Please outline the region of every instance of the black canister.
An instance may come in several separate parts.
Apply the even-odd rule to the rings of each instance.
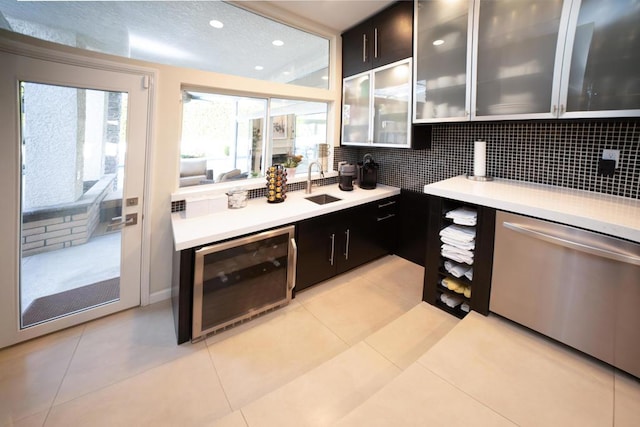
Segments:
[[[369,153],[364,156],[363,162],[358,162],[358,184],[360,188],[365,189],[375,189],[377,185],[377,178],[379,165],[375,162],[373,158]]]

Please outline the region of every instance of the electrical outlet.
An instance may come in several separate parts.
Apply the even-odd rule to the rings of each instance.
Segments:
[[[602,155],[602,159],[607,160],[614,160],[615,162],[615,168],[618,169],[619,167],[619,162],[620,150],[610,149],[604,149]]]

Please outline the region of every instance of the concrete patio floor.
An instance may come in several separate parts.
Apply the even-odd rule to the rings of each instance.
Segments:
[[[93,237],[85,244],[29,256],[22,259],[21,270],[21,311],[25,310],[33,300],[43,296],[49,295],[120,276],[121,238],[120,231]]]

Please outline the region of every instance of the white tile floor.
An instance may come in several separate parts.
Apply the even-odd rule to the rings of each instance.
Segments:
[[[423,269],[392,255],[302,292],[290,305],[195,344],[176,345],[171,310],[168,302],[131,310],[0,351],[0,427],[9,426],[301,426],[342,425],[346,426],[437,425],[640,426],[640,381],[499,318],[470,314],[462,322],[420,301]]]

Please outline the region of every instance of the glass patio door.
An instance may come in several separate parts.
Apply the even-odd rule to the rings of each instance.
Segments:
[[[0,124],[11,131],[1,137],[2,158],[14,160],[9,168],[2,168],[2,180],[10,191],[9,203],[2,214],[3,234],[8,237],[2,245],[3,254],[13,254],[3,270],[13,273],[1,278],[0,347],[74,325],[140,304],[142,229],[141,219],[143,204],[147,128],[148,90],[143,87],[144,75],[101,70],[0,53],[0,61],[10,69],[0,74],[0,91],[2,99],[15,100],[0,108]]]

